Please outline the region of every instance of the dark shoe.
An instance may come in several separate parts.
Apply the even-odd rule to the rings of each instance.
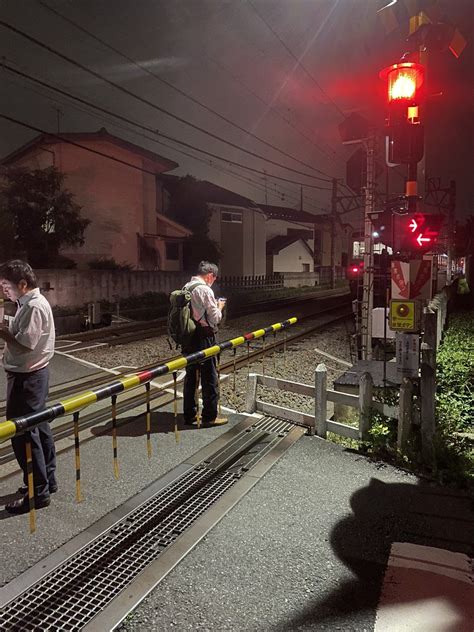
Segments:
[[[28,493],[28,489],[27,485],[23,485],[18,488],[18,493],[22,495],[26,495]],[[49,492],[50,494],[55,493],[58,491],[58,485],[56,484],[54,485],[50,485],[49,488]]]
[[[6,512],[13,514],[24,514],[29,512],[29,505],[28,498],[24,496],[24,497],[13,501],[5,506]],[[46,507],[50,505],[50,498],[48,497],[43,499],[35,499],[35,509],[40,509]]]
[[[191,426],[197,423],[197,418],[195,417],[190,419],[186,418],[184,420],[184,424],[187,425],[191,425]]]

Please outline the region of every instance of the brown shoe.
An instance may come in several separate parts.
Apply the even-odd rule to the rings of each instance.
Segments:
[[[29,503],[27,497],[24,496],[21,498],[13,501],[5,506],[5,510],[9,513],[18,515],[20,514],[24,514],[29,512]],[[48,497],[44,499],[35,499],[35,509],[40,509],[46,507],[50,505],[50,498]]]

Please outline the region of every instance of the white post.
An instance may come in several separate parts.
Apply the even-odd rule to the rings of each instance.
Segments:
[[[254,413],[256,410],[257,383],[257,374],[250,373],[247,378],[247,386],[245,404],[245,411],[250,414]]]
[[[325,439],[327,435],[327,370],[324,364],[322,363],[317,366],[315,373],[315,422],[316,432],[318,436]]]

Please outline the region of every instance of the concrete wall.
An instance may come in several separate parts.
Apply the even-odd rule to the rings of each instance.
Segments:
[[[114,302],[117,294],[120,298],[142,295],[147,292],[162,292],[169,293],[175,289],[180,288],[189,280],[189,276],[181,272],[145,271],[53,270],[36,270],[40,288],[52,306],[71,307],[80,307],[89,302],[103,300]]]

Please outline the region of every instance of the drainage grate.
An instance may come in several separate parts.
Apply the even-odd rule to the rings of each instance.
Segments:
[[[289,432],[293,425],[279,420],[265,419],[256,424],[248,431],[229,444],[238,446],[226,457],[221,455],[229,453],[228,445],[205,464],[200,464],[141,505],[107,531],[102,534],[8,604],[0,614],[0,630],[5,631],[79,631],[132,581],[147,566],[235,483],[246,470],[258,460],[256,456],[267,453],[270,445]],[[210,466],[217,462],[218,468]]]

